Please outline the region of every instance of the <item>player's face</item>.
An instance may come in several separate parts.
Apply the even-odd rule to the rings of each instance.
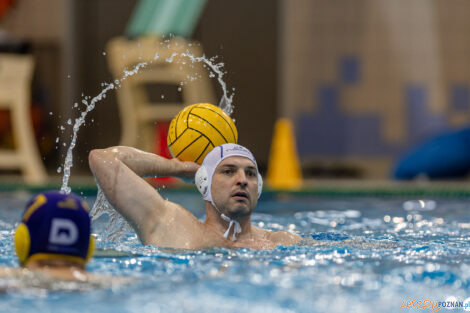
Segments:
[[[239,156],[232,156],[222,161],[217,167],[213,175],[211,191],[213,200],[217,207],[221,212],[234,218],[238,216],[243,216],[251,214],[257,203],[258,198],[257,191],[257,170],[253,162],[247,158]]]

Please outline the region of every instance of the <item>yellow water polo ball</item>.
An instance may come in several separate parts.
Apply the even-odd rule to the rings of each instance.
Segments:
[[[216,146],[227,143],[237,143],[238,137],[238,133],[234,123],[230,116],[217,106],[207,103],[198,103],[186,107],[176,115],[169,125],[167,143],[172,156],[183,161],[192,161],[201,164],[206,154]]]

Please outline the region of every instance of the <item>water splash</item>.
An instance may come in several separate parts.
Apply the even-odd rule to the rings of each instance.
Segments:
[[[64,173],[62,182],[61,191],[67,194],[71,192],[71,188],[67,185],[70,178],[71,168],[73,165],[73,155],[72,153],[76,143],[79,128],[85,123],[85,119],[88,113],[93,110],[97,102],[105,98],[107,93],[109,90],[119,88],[125,79],[138,73],[143,68],[157,60],[160,54],[156,53],[151,61],[138,63],[131,71],[124,70],[124,74],[120,79],[116,79],[113,83],[104,83],[105,88],[89,102],[89,97],[82,95],[82,102],[86,107],[84,111],[82,111],[80,117],[75,119],[73,127],[73,132],[72,139],[65,158],[63,169]],[[222,62],[216,63],[216,57],[212,57],[208,59],[204,56],[198,57],[194,56],[188,49],[186,52],[178,53],[174,52],[165,61],[169,63],[174,62],[174,58],[178,55],[183,58],[188,58],[192,63],[201,62],[211,69],[209,77],[217,75],[217,79],[223,91],[222,100],[219,105],[228,115],[231,115],[233,111],[233,106],[232,104],[234,93],[228,93],[227,86],[223,79],[225,72],[223,71],[224,63]],[[166,43],[168,44],[168,48],[170,48],[169,41],[167,40],[160,44]],[[73,123],[69,119],[66,124],[70,125]],[[191,80],[198,79],[193,77],[187,77]],[[66,130],[62,125],[60,130]],[[73,107],[78,107],[75,103]],[[181,64],[186,65],[184,61]],[[184,84],[184,81],[179,84]]]
[[[109,221],[101,235],[104,240],[109,241],[116,241],[122,237],[124,233],[132,231],[131,227],[125,220],[112,206],[108,201],[104,193],[98,183],[97,184],[98,188],[97,197],[95,202],[90,212],[90,215],[93,222],[103,215],[108,215]]]
[[[71,192],[71,188],[67,185],[70,177],[71,168],[73,165],[73,150],[76,144],[78,133],[79,128],[85,123],[85,119],[88,113],[93,110],[97,102],[103,99],[108,91],[117,87],[115,83],[105,84],[105,88],[96,96],[89,102],[87,101],[85,96],[82,100],[82,103],[86,106],[86,110],[82,111],[80,117],[76,118],[73,127],[73,133],[71,142],[69,147],[67,151],[66,157],[64,163],[64,173],[62,185],[61,192],[68,194]],[[125,70],[123,76],[117,81],[120,83],[130,76],[137,74],[141,68],[147,67],[147,62],[142,62],[138,64],[130,71]]]
[[[220,108],[224,111],[230,116],[233,112],[233,106],[232,104],[234,93],[229,93],[227,89],[226,83],[224,82],[223,77],[225,73],[223,70],[224,64],[223,62],[216,63],[216,57],[212,57],[208,60],[204,55],[200,57],[196,57],[187,50],[185,53],[179,54],[183,57],[186,57],[190,59],[192,63],[197,62],[201,62],[207,65],[213,72],[209,72],[209,77],[214,77],[214,71],[217,75],[217,79],[223,91],[223,99],[225,99],[225,104]]]

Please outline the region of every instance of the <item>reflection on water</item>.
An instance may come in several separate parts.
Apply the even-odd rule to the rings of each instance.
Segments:
[[[341,312],[400,312],[405,309],[400,307],[403,301],[421,300],[444,301],[450,297],[462,302],[470,296],[470,221],[465,200],[435,200],[434,210],[405,210],[403,203],[411,199],[321,199],[301,198],[275,201],[262,201],[253,216],[253,223],[266,229],[291,231],[303,236],[303,240],[299,245],[262,251],[244,249],[232,250],[221,248],[194,251],[176,250],[141,245],[133,231],[124,231],[122,237],[113,242],[101,235],[110,221],[103,216],[95,221],[94,232],[98,234],[98,248],[111,250],[90,262],[89,270],[95,273],[112,274],[136,278],[140,281],[123,289],[98,289],[92,292],[60,294],[50,293],[40,296],[11,294],[0,300],[0,311],[17,312],[55,308],[54,312],[66,312],[68,308],[81,304],[84,312]],[[12,233],[11,228],[2,228],[0,258],[2,265],[16,265],[11,245]],[[197,195],[187,195],[184,200],[177,194],[179,201],[200,205]],[[202,211],[195,214],[202,219]],[[113,249],[123,253],[114,255]]]
[[[78,292],[93,291],[93,290],[106,288],[116,290],[119,288],[125,288],[125,284],[138,281],[128,278],[116,277],[99,275],[95,275],[87,277],[76,275],[80,279],[76,281],[55,278],[45,273],[38,271],[33,271],[22,268],[12,268],[2,267],[0,270],[0,292],[5,293],[20,293],[38,295],[45,295],[51,292],[57,291]]]

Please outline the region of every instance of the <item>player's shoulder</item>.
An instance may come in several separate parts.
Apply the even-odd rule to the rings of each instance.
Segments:
[[[257,232],[259,237],[270,242],[270,245],[276,246],[281,245],[292,245],[297,243],[303,239],[299,236],[295,234],[288,232],[284,231],[280,231],[274,232],[267,230],[254,226],[253,225],[253,229]]]
[[[279,231],[275,232],[271,232],[269,236],[272,241],[277,245],[292,245],[298,243],[302,238],[299,236],[295,234],[289,232],[283,231]]]

